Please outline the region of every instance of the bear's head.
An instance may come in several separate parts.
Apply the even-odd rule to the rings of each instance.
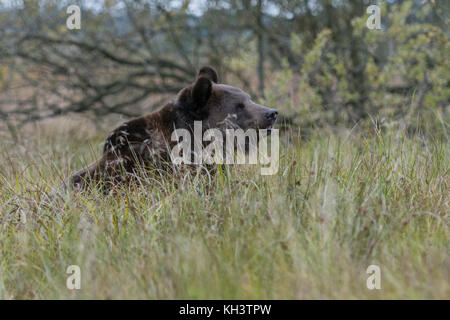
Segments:
[[[277,111],[252,101],[250,95],[238,88],[223,84],[218,84],[218,78],[217,73],[213,68],[205,66],[201,68],[197,76],[195,83],[181,90],[177,97],[175,104],[183,115],[185,123],[183,126],[191,126],[194,121],[202,121],[203,128],[219,128],[224,129],[228,128],[248,130],[249,129],[272,129],[277,117]]]

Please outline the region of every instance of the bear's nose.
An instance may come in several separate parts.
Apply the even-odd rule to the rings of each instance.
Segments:
[[[266,118],[267,120],[271,120],[273,121],[277,118],[278,112],[275,110],[272,109],[266,113]]]

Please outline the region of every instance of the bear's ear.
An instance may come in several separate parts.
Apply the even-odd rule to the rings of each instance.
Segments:
[[[192,91],[192,98],[196,108],[197,109],[203,108],[207,103],[212,93],[212,84],[211,80],[205,77],[201,76],[197,80],[194,85]]]
[[[207,78],[211,81],[215,83],[219,82],[218,81],[218,77],[217,73],[214,68],[207,66],[205,66],[201,68],[198,74],[197,78],[203,77]]]

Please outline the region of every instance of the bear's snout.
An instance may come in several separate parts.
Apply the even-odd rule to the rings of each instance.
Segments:
[[[276,121],[278,113],[276,110],[272,109],[267,112],[265,118],[266,116],[266,120],[271,121],[273,124]]]

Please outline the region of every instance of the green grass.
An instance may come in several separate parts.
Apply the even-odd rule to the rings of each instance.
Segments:
[[[126,298],[163,299],[181,298],[194,299],[296,299],[313,298],[340,299],[450,298],[449,277],[450,271],[448,216],[450,209],[449,144],[447,139],[408,133],[395,127],[380,131],[370,127],[336,134],[324,129],[312,131],[309,140],[302,140],[295,131],[282,135],[279,173],[273,176],[260,176],[258,167],[235,166],[217,172],[211,183],[207,175],[182,179],[168,177],[112,195],[104,195],[98,192],[68,194],[64,200],[50,201],[47,195],[66,176],[93,159],[98,152],[103,134],[88,139],[70,134],[68,130],[55,132],[35,128],[32,135],[18,134],[16,141],[3,137],[0,142],[0,299]],[[381,290],[368,290],[366,269],[371,263],[381,267]],[[81,269],[81,290],[68,290],[66,286],[68,265],[78,265]]]

